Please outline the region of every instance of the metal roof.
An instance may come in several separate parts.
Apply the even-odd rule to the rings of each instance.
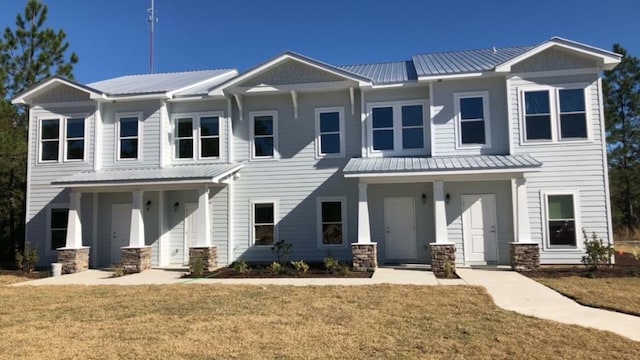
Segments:
[[[418,76],[423,76],[444,75],[488,71],[493,69],[497,66],[518,56],[534,48],[532,47],[512,47],[508,48],[486,49],[444,52],[416,55],[412,57],[416,70]]]
[[[92,171],[82,172],[66,176],[55,180],[50,183],[53,185],[72,186],[93,185],[97,186],[104,185],[116,185],[124,183],[137,183],[141,184],[174,181],[210,182],[217,183],[223,178],[239,170],[244,165],[236,163],[229,164],[210,164],[188,165],[180,165],[164,168],[154,168],[122,169]]]
[[[93,88],[110,95],[125,95],[138,94],[161,93],[177,90],[227,73],[236,71],[232,69],[217,69],[215,70],[206,70],[182,72],[130,75],[87,84],[88,87]],[[209,88],[218,84],[215,82],[211,82],[206,84]]]
[[[475,156],[447,156],[425,157],[391,157],[369,158],[354,158],[349,161],[343,170],[345,176],[355,176],[368,174],[372,175],[381,174],[406,173],[418,173],[432,172],[435,174],[442,172],[460,171],[462,173],[466,171],[479,170],[510,170],[527,169],[541,167],[542,163],[528,155],[477,155]]]
[[[416,70],[412,61],[401,61],[399,62],[392,62],[372,64],[351,65],[345,66],[339,66],[339,68],[352,73],[360,75],[371,80],[376,84],[385,84],[409,82],[418,80]]]

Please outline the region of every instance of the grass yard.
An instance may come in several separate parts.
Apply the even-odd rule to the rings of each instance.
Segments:
[[[535,280],[564,294],[574,299],[581,304],[615,310],[640,316],[640,277],[612,278],[589,278],[573,276],[572,277],[554,278],[536,278]]]
[[[0,358],[73,358],[96,359],[132,358],[166,359],[201,358],[257,359],[273,358],[284,359],[368,358],[379,359],[430,358],[437,359],[495,359],[514,358],[547,359],[640,358],[640,343],[609,333],[522,316],[496,307],[484,289],[476,287],[394,286],[313,287],[170,285],[130,287],[87,287],[83,286],[0,288]]]
[[[46,276],[46,274],[37,272],[26,274],[20,271],[12,270],[0,270],[0,286],[20,282],[41,278]]]

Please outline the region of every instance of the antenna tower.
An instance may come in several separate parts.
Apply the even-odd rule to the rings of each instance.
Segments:
[[[156,14],[155,6],[154,4],[154,0],[150,0],[152,6],[148,10],[149,15],[147,19],[150,25],[150,29],[149,54],[149,72],[154,74],[154,39],[155,25],[158,21]]]

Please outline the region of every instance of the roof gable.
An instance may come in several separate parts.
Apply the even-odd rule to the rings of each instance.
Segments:
[[[597,59],[559,47],[551,47],[514,64],[511,68],[511,71],[516,73],[529,72],[559,70],[585,68],[595,68],[599,67],[599,63]]]
[[[16,96],[11,100],[13,104],[32,104],[34,100],[43,101],[43,99],[39,99],[39,97],[44,97],[44,101],[51,102],[56,101],[60,101],[63,99],[55,99],[56,97],[65,96],[65,94],[52,94],[53,89],[65,89],[64,92],[72,98],[85,99],[85,97],[82,93],[86,94],[86,98],[91,99],[103,96],[100,91],[74,81],[56,75],[41,82],[25,90]],[[64,86],[64,88],[60,88],[60,86]]]

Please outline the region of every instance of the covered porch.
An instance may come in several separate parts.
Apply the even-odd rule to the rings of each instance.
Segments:
[[[195,259],[202,259],[206,270],[217,266],[217,246],[213,238],[214,232],[226,246],[228,216],[227,209],[229,188],[242,164],[209,164],[170,167],[121,170],[106,170],[74,174],[54,181],[52,185],[66,188],[69,195],[68,218],[65,246],[58,249],[58,262],[62,263],[63,273],[79,272],[91,267],[108,267],[119,264],[126,273],[140,272],[155,267],[191,266]],[[82,238],[83,227],[90,227],[91,241]],[[83,208],[81,199],[85,197],[91,198],[91,209]],[[81,215],[81,211],[89,211],[92,215],[91,221]],[[212,231],[216,226],[220,231]]]
[[[526,173],[540,170],[541,163],[527,155],[482,155],[420,158],[382,158],[352,159],[343,170],[345,176],[359,179],[358,241],[352,245],[355,268],[362,260],[368,268],[379,263],[430,263],[434,272],[441,273],[459,266],[511,264],[516,269],[528,269],[538,267],[539,246],[531,242],[527,196]]]

